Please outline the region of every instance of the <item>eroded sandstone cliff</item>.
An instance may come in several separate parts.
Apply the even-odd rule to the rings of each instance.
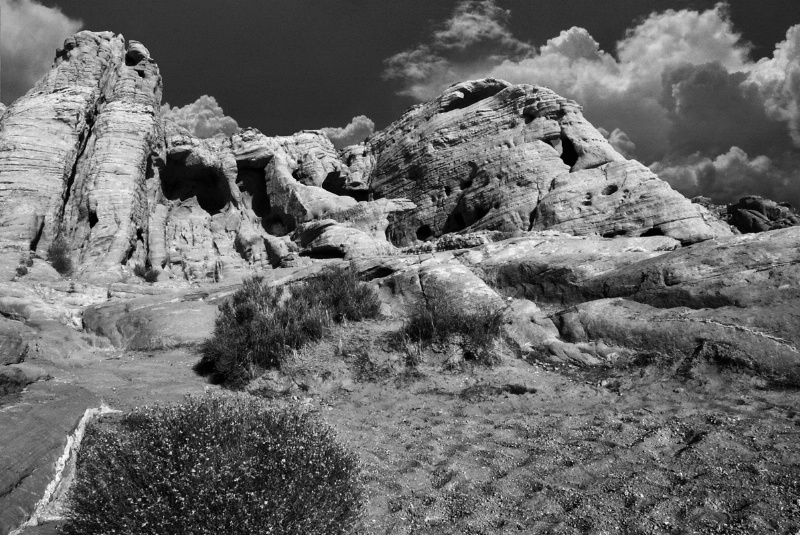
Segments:
[[[162,271],[161,278],[214,281],[238,272],[306,264],[309,258],[354,258],[395,252],[395,248],[449,234],[484,230],[517,231],[555,229],[578,235],[625,236],[665,235],[688,244],[731,233],[728,227],[673,190],[639,163],[625,160],[582,115],[580,106],[544,88],[490,79],[459,83],[431,102],[411,108],[403,117],[362,144],[338,152],[320,131],[305,131],[286,137],[269,137],[247,128],[228,138],[198,139],[160,116],[162,81],[156,64],[144,46],[115,34],[84,32],[67,39],[47,76],[25,96],[9,106],[0,123],[0,247],[8,251],[33,251],[42,258],[56,237],[67,240],[78,277],[111,281],[121,279],[137,264]]]

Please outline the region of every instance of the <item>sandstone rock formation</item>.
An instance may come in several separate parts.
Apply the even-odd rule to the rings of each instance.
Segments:
[[[800,213],[789,206],[779,204],[773,201],[756,196],[743,197],[737,204],[729,205],[727,209],[731,223],[742,233],[761,232],[800,225]]]
[[[790,208],[749,196],[724,212],[706,202],[689,202],[638,162],[625,160],[582,115],[580,106],[542,87],[485,79],[454,85],[433,101],[413,107],[395,123],[361,143],[337,152],[322,132],[309,130],[289,136],[269,137],[252,128],[211,139],[199,139],[160,116],[161,80],[157,66],[145,46],[110,33],[81,32],[65,42],[51,71],[32,90],[0,115],[0,395],[22,389],[40,412],[58,405],[57,419],[30,429],[43,437],[29,463],[17,460],[26,443],[1,444],[0,513],[0,533],[31,509],[29,483],[38,493],[43,482],[34,469],[48,464],[83,410],[98,400],[59,381],[92,360],[120,358],[92,353],[194,346],[211,334],[218,304],[235,292],[239,279],[257,272],[272,286],[301,283],[329,265],[350,265],[378,291],[385,315],[396,321],[434,293],[443,293],[464,308],[503,307],[507,333],[521,356],[577,365],[613,365],[643,355],[656,355],[673,364],[704,360],[743,369],[779,384],[800,385],[800,221]],[[66,279],[45,262],[48,247],[58,236],[69,244],[75,272]],[[0,426],[27,430],[18,405],[0,412]],[[157,282],[148,284],[134,276],[135,267],[155,269]],[[733,235],[729,221],[745,234]]]
[[[509,231],[555,229],[577,234],[597,234],[611,236],[667,235],[689,244],[729,233],[728,229],[710,217],[704,209],[692,204],[638,162],[628,161],[612,149],[602,135],[583,118],[580,106],[539,86],[515,85],[492,78],[454,85],[432,102],[416,106],[388,128],[373,135],[364,145],[346,149],[344,155],[354,178],[343,185],[354,193],[363,191],[368,176],[368,190],[373,197],[406,197],[417,205],[417,209],[401,215],[388,228],[393,243],[406,244],[452,232],[492,229]]]

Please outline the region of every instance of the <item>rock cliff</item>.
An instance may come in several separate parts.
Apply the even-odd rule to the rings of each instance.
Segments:
[[[0,122],[0,248],[16,252],[31,250],[43,258],[56,236],[67,241],[78,277],[111,282],[124,278],[136,264],[163,271],[161,278],[215,281],[244,271],[302,264],[308,258],[351,258],[396,252],[394,247],[475,230],[522,231],[555,229],[578,235],[627,236],[665,235],[688,244],[731,233],[726,226],[677,193],[640,164],[623,159],[582,116],[580,106],[544,88],[489,79],[456,84],[432,102],[417,106],[363,144],[338,152],[320,131],[304,131],[291,136],[270,137],[246,128],[228,138],[198,139],[159,116],[162,83],[157,65],[144,45],[110,33],[81,32],[65,42],[47,76],[26,95],[10,106]],[[350,221],[355,212],[370,218],[367,231]]]

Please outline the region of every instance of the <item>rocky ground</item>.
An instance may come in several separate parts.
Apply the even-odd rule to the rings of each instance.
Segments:
[[[800,526],[800,391],[778,386],[739,370],[700,361],[688,367],[658,360],[647,354],[625,367],[580,368],[520,358],[508,348],[499,348],[503,362],[491,368],[458,361],[455,348],[441,347],[421,351],[419,366],[408,367],[408,354],[416,347],[399,347],[390,335],[401,326],[397,321],[381,320],[335,328],[328,339],[297,354],[284,371],[252,384],[249,390],[282,403],[302,404],[336,429],[339,439],[358,452],[363,464],[369,502],[365,517],[366,533],[796,533]],[[198,355],[192,347],[169,350],[141,351],[100,350],[80,365],[50,380],[84,390],[123,411],[137,405],[179,401],[183,395],[212,388],[190,370]],[[3,398],[0,418],[37,394],[31,387],[25,394]],[[57,521],[21,531],[25,534],[55,533]]]

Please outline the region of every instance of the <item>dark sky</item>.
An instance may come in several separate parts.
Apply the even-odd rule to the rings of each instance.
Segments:
[[[374,120],[378,129],[385,127],[413,103],[411,99],[396,95],[399,83],[382,79],[384,59],[425,41],[433,29],[451,15],[457,0],[247,0],[231,1],[209,0],[42,0],[46,6],[59,6],[66,15],[83,20],[85,30],[110,30],[145,44],[159,65],[164,79],[164,100],[173,105],[184,105],[204,94],[215,96],[225,112],[244,126],[254,126],[270,135],[291,133],[301,129],[346,125],[353,116],[363,114]],[[654,11],[685,8],[704,9],[714,7],[714,0],[621,0],[609,1],[587,0],[497,0],[499,6],[513,11],[509,24],[516,38],[538,46],[572,26],[584,26],[604,50],[613,52],[615,43],[636,23]],[[745,39],[753,43],[755,57],[770,55],[790,25],[800,22],[797,0],[733,0],[729,2],[732,21]]]

